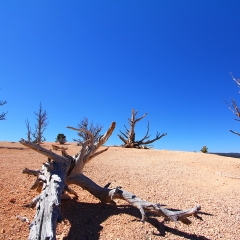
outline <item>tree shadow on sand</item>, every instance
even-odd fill
[[[130,205],[118,205],[117,207],[112,205],[104,205],[100,203],[90,203],[78,202],[72,199],[67,201],[62,201],[62,207],[61,207],[64,218],[69,220],[71,226],[68,235],[63,240],[98,240],[100,236],[100,231],[104,228],[100,225],[110,217],[114,215],[123,214],[127,214],[139,219],[142,217],[138,209],[135,208]],[[152,218],[150,214],[147,220],[148,224],[149,223],[157,229],[159,233],[152,233],[157,236],[165,236],[167,231],[177,236],[183,237],[187,239],[196,240],[194,239],[209,240],[206,237],[187,233],[164,225],[164,221],[160,222],[155,218]]]
[[[0,146],[1,149],[7,149],[20,150],[24,150],[27,148],[19,147],[12,147]]]

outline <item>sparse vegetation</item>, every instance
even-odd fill
[[[87,117],[84,117],[80,122],[78,125],[79,130],[80,129],[84,129],[86,131],[79,131],[78,133],[79,139],[72,139],[77,142],[77,145],[82,145],[82,143],[88,141],[90,137],[90,132],[94,139],[94,142],[96,142],[100,136],[100,133],[103,127],[103,126],[98,124],[94,124],[94,122],[89,123],[89,121]]]
[[[63,133],[59,133],[57,136],[55,143],[56,141],[56,143],[59,142],[61,144],[63,144],[67,142],[66,137]]]
[[[150,144],[154,142],[167,135],[167,133],[160,134],[157,131],[155,139],[149,140],[150,137],[149,132],[149,122],[148,120],[147,131],[145,135],[141,140],[137,141],[135,138],[135,127],[136,123],[144,118],[147,114],[146,112],[142,117],[138,118],[136,118],[138,111],[135,112],[133,108],[132,110],[132,115],[131,119],[127,119],[129,120],[130,129],[128,129],[124,124],[125,130],[125,132],[120,131],[121,134],[117,136],[124,142],[123,147],[128,148],[142,148],[147,149],[151,146]]]
[[[208,152],[208,148],[205,146],[204,145],[200,151],[203,153],[207,153]]]

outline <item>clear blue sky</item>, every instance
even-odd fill
[[[12,0],[0,2],[0,100],[5,100],[9,102],[0,108],[0,112],[8,111],[7,120],[0,122],[0,141],[17,141],[26,137],[25,121],[28,117],[33,128],[35,123],[34,111],[38,110],[40,101],[48,113],[49,124],[44,134],[48,141],[54,141],[58,133],[64,133],[69,141],[76,137],[76,132],[66,129],[67,124],[75,127],[84,116],[103,125],[105,131],[113,120],[117,122],[117,127],[107,144],[120,146],[121,142],[117,135],[123,129],[133,108],[139,111],[139,117],[147,111],[147,117],[136,125],[136,139],[140,138],[145,134],[147,121],[150,120],[150,132],[153,138],[157,130],[169,134],[155,143],[154,148],[161,149],[191,151],[198,151],[205,145],[213,152],[240,152],[240,137],[230,133],[229,128],[240,132],[240,123],[234,120],[234,116],[229,110],[224,100],[230,101],[231,96],[240,104],[239,90],[231,77],[230,72],[240,79],[240,17],[240,1],[205,0],[197,1],[186,0],[150,1],[133,0],[99,1],[30,1]]]

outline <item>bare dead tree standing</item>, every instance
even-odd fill
[[[109,183],[102,187],[83,174],[83,169],[86,164],[95,157],[109,149],[98,150],[108,139],[111,135],[115,127],[116,123],[114,121],[104,135],[100,137],[95,142],[93,134],[85,129],[80,129],[69,127],[68,128],[81,132],[85,132],[89,137],[87,141],[83,142],[80,151],[74,156],[69,156],[63,148],[61,156],[38,145],[23,140],[19,141],[24,145],[44,155],[48,158],[47,162],[43,164],[41,170],[36,170],[24,169],[23,173],[36,176],[37,178],[31,189],[37,189],[41,191],[40,195],[34,198],[31,203],[26,205],[26,207],[34,207],[36,204],[36,214],[30,226],[30,230],[29,239],[41,239],[56,240],[56,229],[57,223],[63,219],[61,212],[61,198],[63,191],[67,192],[76,196],[77,198],[77,193],[68,186],[72,184],[77,185],[86,190],[102,202],[102,203],[116,205],[115,199],[121,199],[126,201],[131,205],[139,209],[141,216],[141,221],[144,222],[147,218],[146,212],[163,217],[167,220],[176,221],[181,221],[184,223],[189,224],[192,222],[187,218],[190,216],[196,216],[201,207],[199,206],[183,211],[172,211],[162,207],[158,203],[154,203],[143,200],[131,193],[124,190],[120,187],[112,188],[107,188],[111,185]]]
[[[237,104],[233,98],[231,98],[231,107],[229,103],[225,101],[227,103],[228,107],[233,113],[235,115],[239,118],[239,119],[235,119],[236,121],[240,121],[240,113],[240,109],[239,109]],[[240,89],[240,79],[236,79],[232,74],[233,73],[230,73],[232,77],[232,78],[238,86]],[[239,136],[240,136],[240,133],[236,132],[232,130],[228,130],[231,132]]]
[[[36,116],[37,124],[35,124],[35,130],[32,134],[32,135],[34,139],[33,141],[37,143],[37,144],[41,144],[42,143],[46,140],[44,136],[43,137],[43,133],[46,129],[46,126],[50,123],[48,122],[47,121],[47,113],[45,109],[43,112],[41,103],[40,101],[39,111],[34,113]]]
[[[149,122],[148,120],[147,130],[145,135],[141,140],[137,141],[136,142],[135,135],[135,127],[136,123],[143,119],[147,114],[146,112],[142,117],[138,118],[136,118],[138,111],[135,112],[133,108],[132,110],[132,114],[131,119],[129,118],[128,117],[130,128],[129,130],[124,124],[125,130],[125,132],[120,131],[121,134],[118,134],[118,137],[122,140],[124,144],[122,145],[126,148],[149,148],[149,144],[153,143],[154,142],[167,135],[167,133],[165,133],[161,134],[157,132],[155,138],[151,140],[148,138],[150,138],[149,131]]]
[[[103,126],[98,124],[94,124],[94,122],[89,123],[89,121],[87,117],[83,117],[83,118],[78,125],[79,130],[80,129],[84,129],[88,132],[78,132],[79,139],[72,139],[78,143],[78,145],[82,145],[82,143],[88,141],[90,137],[88,133],[89,132],[93,135],[94,141],[95,143],[100,136],[100,133],[103,127]]]
[[[28,142],[32,142],[32,132],[29,120],[27,120],[29,119],[25,120],[25,122],[27,129],[27,138]]]

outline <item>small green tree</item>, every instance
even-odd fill
[[[208,152],[208,148],[206,146],[202,146],[204,147],[201,149],[201,152],[206,153]]]
[[[61,144],[63,144],[67,142],[66,137],[63,133],[59,133],[57,136],[56,141],[55,139],[56,144],[58,142]]]

